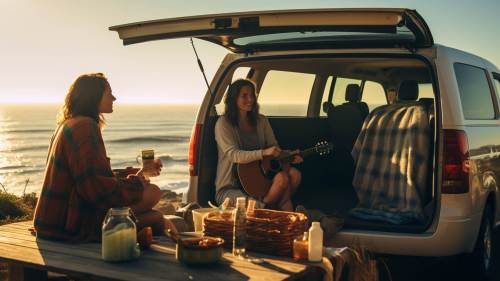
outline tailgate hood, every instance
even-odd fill
[[[291,10],[233,13],[185,17],[139,22],[109,27],[109,29],[117,32],[125,45],[165,39],[192,37],[208,41],[222,46],[235,53],[245,53],[249,52],[271,50],[335,48],[399,47],[416,48],[429,47],[434,44],[431,32],[423,19],[415,10],[403,9],[320,9],[316,10]]]

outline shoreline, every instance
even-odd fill
[[[0,191],[0,225],[12,223],[21,221],[32,220],[34,211],[38,198],[37,193],[29,193],[20,196],[4,191]],[[177,208],[181,207],[183,193],[170,190],[161,190],[162,194],[161,199],[153,209],[160,211],[164,215],[174,215]]]

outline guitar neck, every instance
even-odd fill
[[[298,153],[293,153],[289,155],[281,157],[278,158],[279,161],[283,163],[288,163],[292,162],[296,154],[300,155],[303,158],[307,157],[316,153],[317,153],[315,149],[314,148],[309,148]]]

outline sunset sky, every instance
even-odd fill
[[[405,7],[415,9],[421,14],[429,25],[436,42],[445,45],[474,53],[485,58],[500,67],[500,16],[500,0],[460,1],[291,1],[259,1],[127,1],[123,0],[95,1],[60,1],[0,0],[0,23],[2,27],[2,38],[0,46],[0,103],[61,103],[70,84],[79,74],[89,72],[103,72],[108,76],[119,103],[200,103],[206,87],[187,39],[168,40],[158,41],[124,47],[117,34],[108,30],[109,26],[139,21],[184,16],[218,13],[264,10],[314,8],[365,7]],[[210,80],[227,51],[219,46],[196,40],[197,48]]]

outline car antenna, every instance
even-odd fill
[[[193,40],[193,39],[191,36],[190,41],[192,46],[197,60],[198,65],[203,75],[205,82],[210,93],[211,94],[212,94],[209,83],[208,82],[203,66],[201,60],[200,60],[195,47]]]

